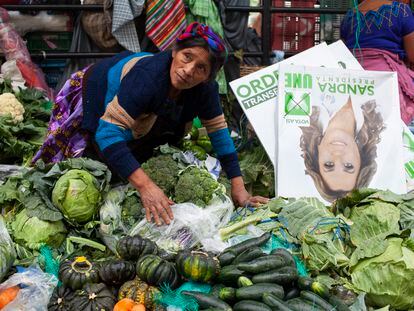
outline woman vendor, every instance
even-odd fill
[[[174,204],[140,167],[140,163],[151,157],[153,148],[167,142],[173,144],[183,137],[187,125],[198,116],[206,128],[214,149],[227,176],[231,181],[231,191],[234,202],[239,205],[266,203],[268,199],[258,196],[251,196],[245,188],[240,169],[235,148],[229,133],[219,100],[218,84],[213,80],[225,61],[227,53],[223,40],[206,25],[194,22],[178,37],[173,51],[164,51],[157,54],[124,52],[74,73],[58,94],[54,106],[46,140],[34,158],[33,163],[40,159],[46,162],[57,162],[66,158],[94,155],[107,164],[114,173],[127,180],[138,190],[149,222],[152,217],[157,224],[161,224],[161,219],[168,225],[173,216],[170,206]]]

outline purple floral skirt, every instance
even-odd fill
[[[55,101],[49,123],[47,135],[45,141],[32,160],[32,164],[41,159],[46,163],[55,163],[70,158],[81,157],[87,145],[88,135],[86,131],[81,128],[83,116],[82,93],[82,84],[84,75],[89,67],[87,67],[71,75],[57,95]]]

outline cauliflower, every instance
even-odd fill
[[[23,106],[17,99],[14,94],[10,93],[4,93],[0,95],[0,116],[4,116],[8,115],[12,117],[13,123],[18,123],[23,121],[23,115],[25,111]]]
[[[197,205],[197,206],[204,207],[212,200],[215,195],[219,195],[227,193],[225,187],[213,178],[207,170],[199,168],[195,166],[190,166],[181,174],[175,187],[175,202],[178,203],[190,202]]]
[[[174,187],[177,181],[177,177],[180,170],[178,163],[169,155],[164,155],[164,154],[149,159],[149,160],[142,164],[142,167],[148,176],[164,191],[167,196],[171,196],[173,193]]]

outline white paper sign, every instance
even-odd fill
[[[403,143],[404,165],[406,177],[407,188],[407,192],[414,190],[414,135],[401,119],[402,132],[403,138]],[[364,70],[358,61],[351,52],[340,39],[338,41],[332,44],[328,45],[329,50],[331,51],[334,57],[338,59],[338,65],[343,68],[350,69],[360,70]]]
[[[381,189],[388,189],[397,193],[406,193],[406,186],[403,165],[403,155],[397,73],[348,70],[329,68],[286,65],[280,65],[279,76],[278,135],[277,188],[277,195],[289,197],[318,197],[326,202],[330,202],[355,188],[370,187]]]
[[[273,164],[275,164],[276,154],[276,135],[275,128],[277,128],[275,115],[276,115],[278,87],[278,72],[280,64],[296,64],[303,65],[310,64],[317,66],[337,67],[337,61],[327,47],[326,43],[322,43],[279,63],[275,64],[236,80],[229,83],[238,101],[267,153]]]

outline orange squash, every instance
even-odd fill
[[[137,303],[131,299],[127,298],[125,298],[120,300],[119,300],[114,307],[113,311],[132,311],[134,307],[135,305],[136,307]]]
[[[0,292],[0,310],[15,299],[20,289],[18,286],[12,286],[14,287],[10,287],[1,291]]]
[[[142,304],[137,304],[130,310],[133,311],[146,311],[146,309],[144,305]]]

